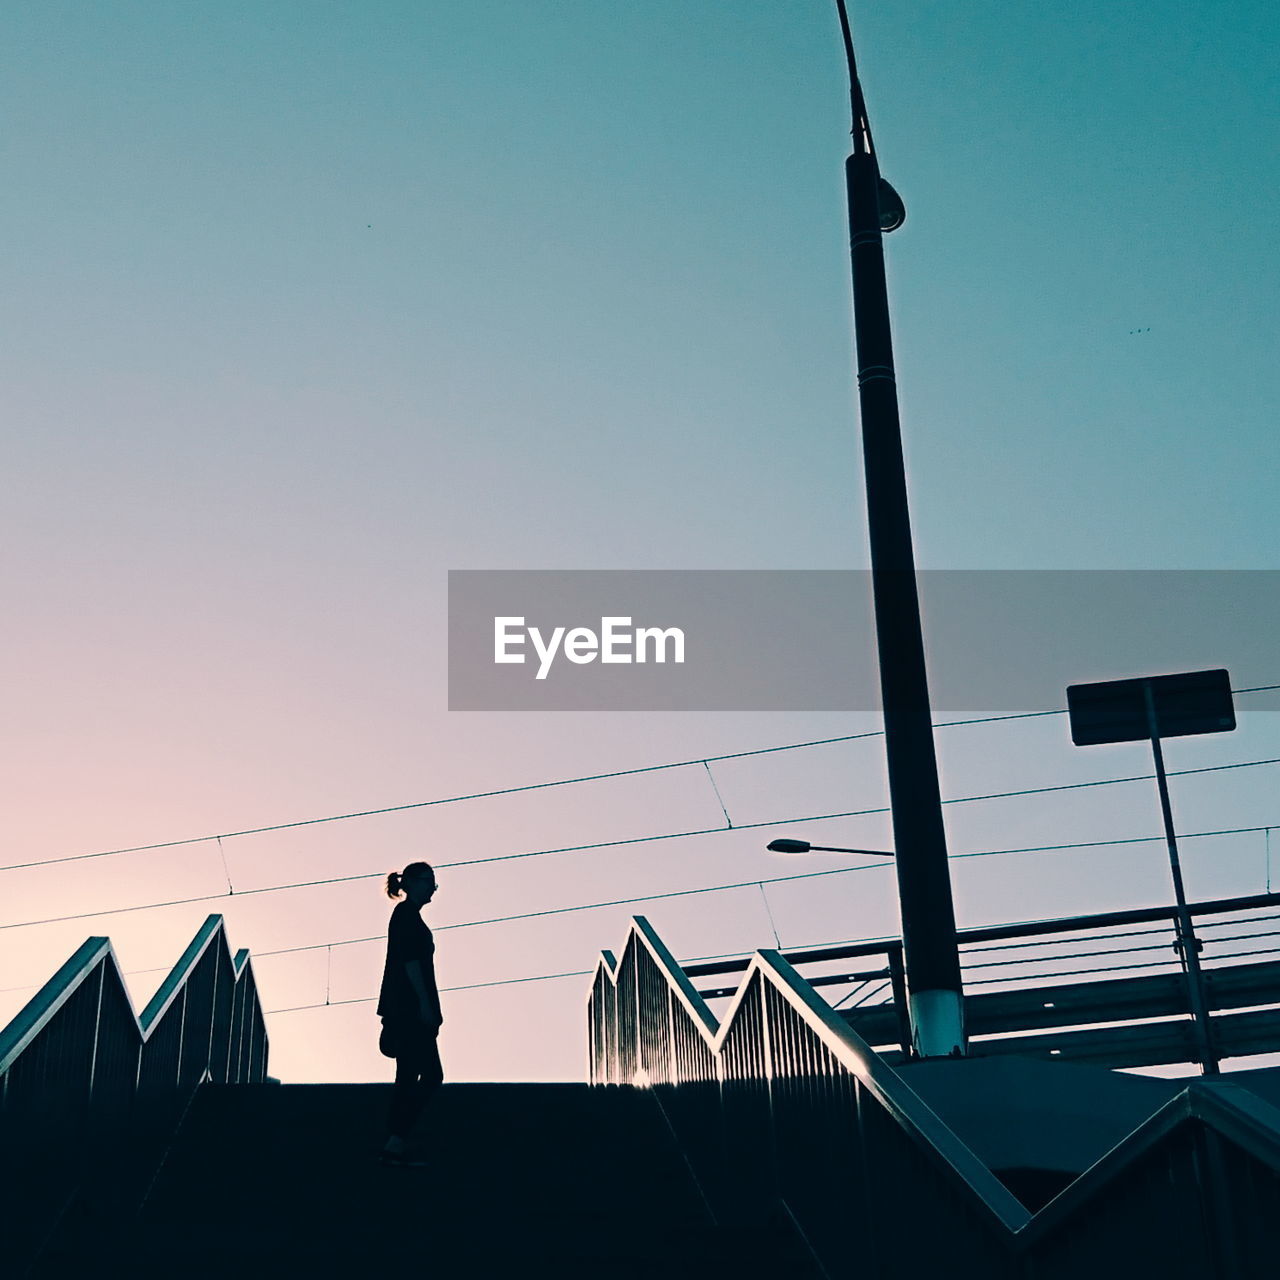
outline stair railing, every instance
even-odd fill
[[[257,1082],[266,1078],[268,1040],[248,951],[231,956],[221,915],[210,914],[139,1018],[135,1013],[111,941],[104,937],[89,937],[0,1033],[0,1113],[27,1112],[37,1103],[55,1096],[60,1108],[70,1099],[97,1109],[127,1102],[135,1097],[180,1093],[207,1079],[217,1082]]]
[[[957,933],[964,976],[966,1029],[974,1052],[1030,1054],[1121,1068],[1198,1062],[1198,1046],[1190,1021],[1191,1002],[1175,927],[1177,907],[1155,907],[965,929]],[[1211,1037],[1221,1058],[1280,1051],[1280,917],[1280,894],[1268,893],[1190,903],[1201,948]],[[834,1003],[857,1033],[892,1063],[911,1053],[901,939],[880,940],[788,951],[783,958],[803,970],[810,987],[841,991]],[[730,977],[736,985],[749,957],[690,963],[684,970],[690,978]],[[736,987],[714,986],[702,991],[704,998],[729,997]],[[1041,1032],[1035,1040],[1022,1033]]]
[[[781,1202],[794,1217],[829,1277],[951,1273],[1026,1280],[1113,1273],[1118,1257],[1158,1260],[1151,1274],[1196,1280],[1208,1273],[1246,1277],[1270,1275],[1280,1246],[1280,1110],[1235,1084],[1194,1081],[1033,1215],[777,951],[757,951],[720,1022],[644,917],[634,917],[620,958],[602,953],[588,1001],[590,1079],[595,1085],[652,1088],[719,1216],[726,1222],[758,1220]]]
[[[1031,1216],[1021,1203],[775,950],[756,951],[724,1018],[718,1021],[645,918],[635,916],[620,958],[605,952],[596,970],[589,1001],[591,1079],[594,1084],[652,1086],[723,1219],[748,1221],[785,1201],[823,1258],[839,1254],[841,1234],[865,1216],[911,1235],[911,1199],[922,1196],[930,1203],[931,1236],[945,1237],[969,1259],[1001,1266],[1007,1241]]]

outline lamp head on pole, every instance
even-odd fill
[[[800,854],[812,852],[851,854],[887,858],[892,858],[896,855],[891,851],[829,846],[816,846],[805,840],[778,838],[768,844],[767,849],[772,852],[787,854]]]
[[[880,176],[878,186],[878,200],[881,232],[890,233],[903,225],[906,217],[905,205],[897,192],[886,179]]]
[[[875,160],[875,153],[864,96],[857,71],[850,26],[844,0],[836,0],[846,54],[850,86],[854,153],[868,156]],[[882,176],[878,176],[877,193],[879,209],[879,225],[882,233],[889,233],[902,226],[906,217],[905,205],[899,194]]]
[[[811,845],[808,841],[780,838],[770,842],[767,847],[769,851],[781,853],[808,853],[811,849]]]

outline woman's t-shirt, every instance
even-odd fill
[[[419,1002],[405,970],[405,965],[414,960],[420,961],[425,987],[429,995],[438,1001],[434,968],[434,942],[431,932],[419,914],[419,909],[406,900],[397,904],[390,918],[386,959],[376,1014],[386,1018],[418,1018]]]

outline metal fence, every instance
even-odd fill
[[[89,938],[0,1033],[0,1230],[6,1274],[27,1275],[69,1231],[91,1239],[107,1238],[136,1212],[191,1097],[202,1082],[260,1082],[266,1078],[268,1042],[248,952],[230,953],[221,915],[209,916],[140,1016],[136,1015],[109,939]],[[52,1261],[50,1274],[66,1274]]]
[[[636,917],[619,959],[606,952],[596,970],[588,1007],[591,1080],[597,1085],[652,1087],[718,1214],[727,1222],[752,1220],[781,1204],[806,1237],[816,1265],[829,1276],[924,1274],[932,1270],[1045,1280],[1093,1271],[1102,1276],[1159,1272],[1167,1277],[1271,1275],[1280,1245],[1280,1113],[1234,1085],[1194,1083],[1178,1095],[1040,1211],[1033,1213],[970,1151],[834,1008],[776,951],[757,951],[719,1021],[645,919]]]
[[[1014,1053],[1122,1067],[1199,1062],[1202,1050],[1191,1024],[1190,979],[1177,942],[1174,908],[1160,907],[964,930],[957,933],[966,993],[966,1025],[974,1049],[985,1054]],[[1280,1051],[1280,1010],[1263,1008],[1280,1002],[1280,893],[1191,903],[1209,1014],[1209,1042],[1217,1059]],[[784,952],[814,987],[823,989],[848,1023],[892,1062],[911,1046],[899,939]],[[746,958],[686,966],[689,977],[742,973],[749,962]],[[730,996],[736,988],[707,986],[702,993],[708,999]]]
[[[221,1082],[257,1082],[265,1079],[268,1047],[266,1031],[248,952],[230,953],[221,916],[210,914],[139,1018],[134,1012],[111,942],[105,937],[88,938],[0,1034],[0,1118],[29,1110],[54,1095],[61,1108],[71,1099],[98,1109],[126,1103],[137,1096],[184,1092],[205,1079]]]

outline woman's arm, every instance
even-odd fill
[[[418,1000],[420,1012],[424,1022],[431,1026],[440,1026],[443,1020],[437,993],[434,986],[428,988],[425,978],[421,961],[416,959],[405,962],[405,971],[411,986]]]

